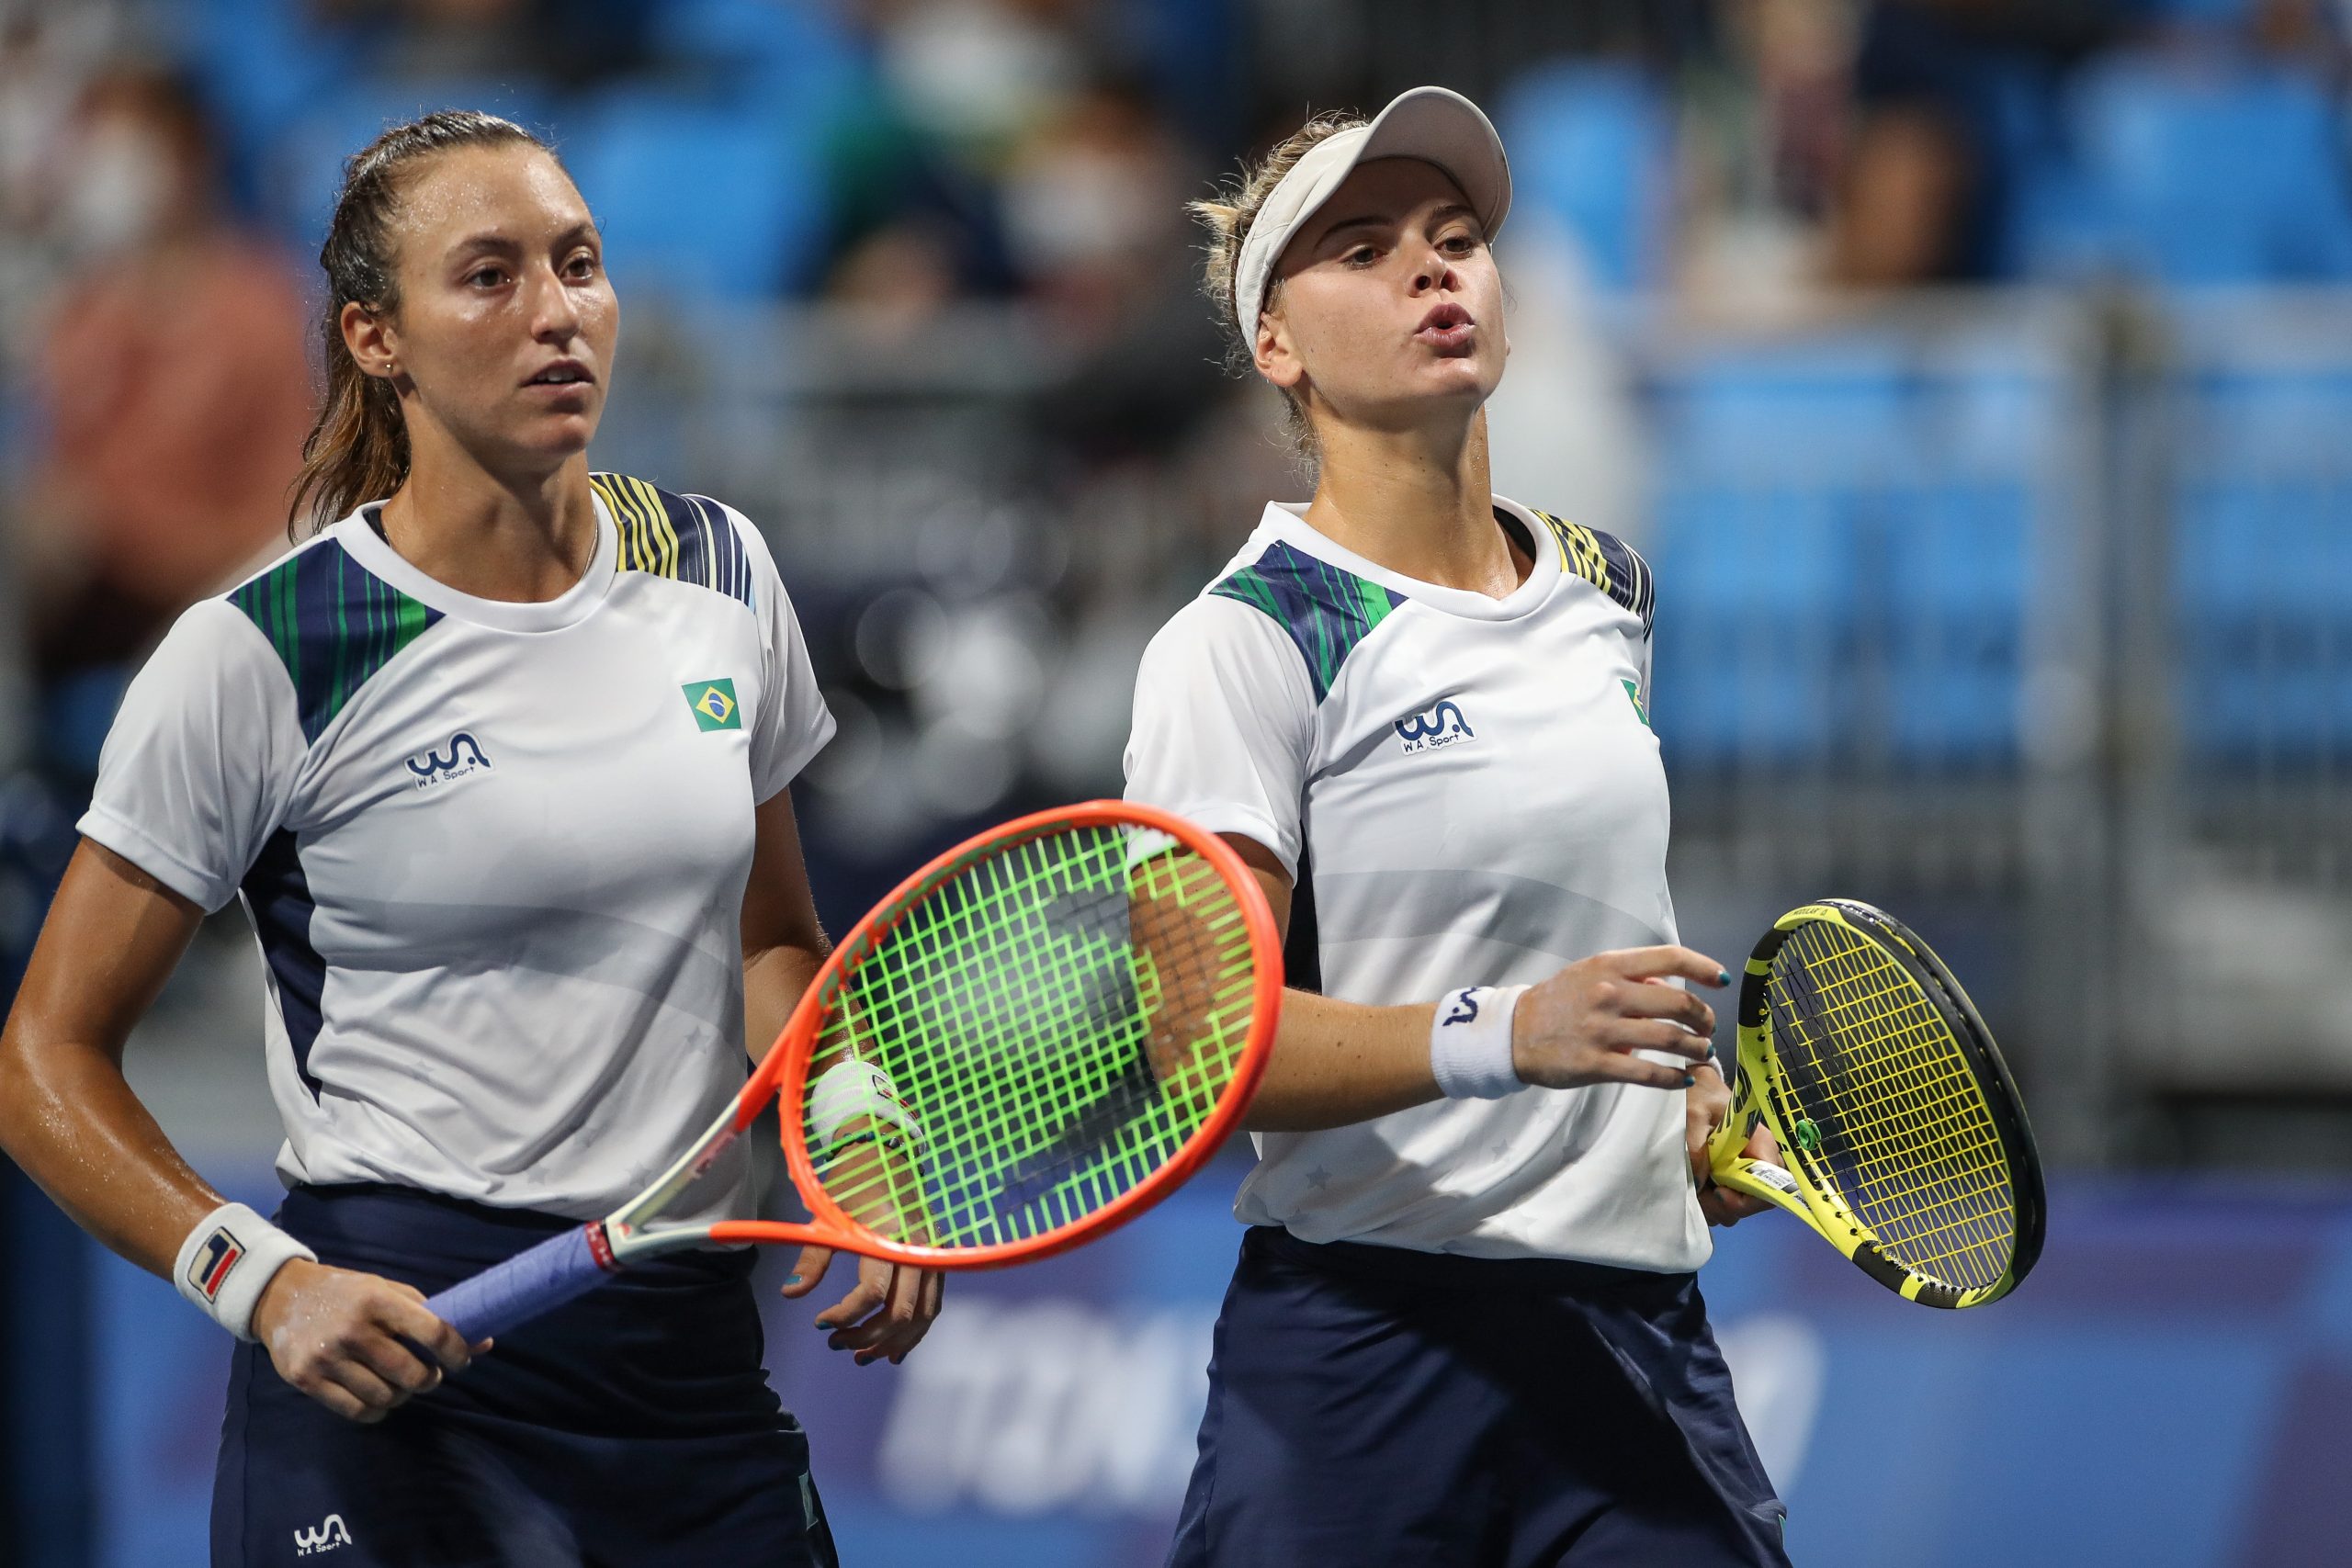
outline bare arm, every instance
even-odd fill
[[[188,1232],[225,1201],[176,1152],[127,1083],[120,1066],[128,1038],[180,959],[201,919],[200,909],[111,851],[85,840],[69,864],[0,1040],[0,1146],[85,1230],[134,1264],[166,1277]],[[422,1293],[404,1284],[296,1258],[277,1269],[254,1307],[251,1326],[287,1381],[345,1416],[369,1422],[468,1363],[469,1347],[424,1307]]]
[[[121,1065],[128,1038],[181,958],[203,916],[197,907],[106,848],[85,840],[69,864],[0,1039],[0,1146],[82,1227],[122,1257],[156,1275],[166,1275],[187,1232],[226,1200],[183,1160],[126,1082]]]
[[[763,1059],[830,951],[831,943],[819,920],[807,874],[789,793],[781,793],[757,809],[754,861],[745,893],[741,923],[744,967],[746,1049],[754,1061]]]
[[[747,1048],[755,1058],[763,1057],[820,969],[830,946],[814,908],[789,792],[780,793],[757,809],[754,860],[741,913]],[[883,1358],[898,1363],[922,1340],[941,1308],[944,1283],[938,1273],[861,1258],[857,1262],[857,1282],[846,1297],[817,1314],[817,1326],[831,1329],[830,1347],[853,1351],[860,1366]],[[814,1291],[831,1264],[831,1248],[804,1247],[782,1293],[797,1298]]]
[[[1679,976],[1714,987],[1729,983],[1721,964],[1684,947],[1665,946],[1599,954],[1564,968],[1522,997],[1514,1020],[1513,1057],[1518,1075],[1529,1084],[1557,1088],[1616,1080],[1668,1089],[1689,1087],[1690,1072],[1632,1055],[1644,1048],[1666,1051],[1695,1063],[1706,1057],[1714,1023],[1713,1010],[1688,990],[1649,982]],[[1309,1131],[1365,1121],[1441,1098],[1429,1058],[1434,1001],[1387,1007],[1367,1006],[1287,989],[1275,1048],[1246,1122],[1253,1131]],[[1244,836],[1224,836],[1261,881],[1280,929],[1287,931],[1293,884],[1272,851]]]

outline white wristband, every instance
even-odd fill
[[[841,1061],[821,1074],[811,1087],[808,1097],[807,1112],[812,1151],[820,1156],[833,1145],[846,1123],[860,1116],[892,1124],[910,1134],[919,1132],[918,1124],[905,1107],[889,1077],[870,1063],[853,1058]]]
[[[1432,1073],[1442,1092],[1449,1099],[1498,1099],[1524,1087],[1514,1068],[1512,1055],[1512,1021],[1519,1000],[1529,986],[1506,987],[1469,987],[1448,992],[1437,1001],[1431,1027],[1430,1057]]]
[[[184,1240],[174,1264],[173,1282],[182,1295],[241,1339],[252,1341],[251,1317],[261,1295],[278,1269],[293,1258],[316,1261],[316,1254],[246,1205],[230,1202],[209,1213]]]

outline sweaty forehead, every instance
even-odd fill
[[[435,252],[492,229],[514,240],[566,230],[588,220],[586,205],[560,164],[546,151],[522,142],[456,149],[433,160],[409,182],[401,204],[400,224],[404,239],[420,243],[427,254]]]

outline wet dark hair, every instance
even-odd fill
[[[339,319],[345,304],[357,302],[373,312],[395,312],[399,306],[393,232],[405,179],[428,159],[459,148],[515,144],[555,154],[543,140],[510,120],[475,110],[435,112],[387,130],[348,160],[320,261],[329,283],[320,332],[326,382],[324,401],[303,447],[303,467],[290,490],[288,535],[329,523],[395,491],[408,474],[411,450],[397,396],[389,380],[363,373],[344,341]]]

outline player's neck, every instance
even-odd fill
[[[1317,486],[1305,521],[1343,547],[1399,575],[1440,586],[1505,597],[1521,586],[1532,563],[1496,523],[1488,468],[1486,417],[1481,409],[1466,426],[1445,430],[1377,430],[1330,423],[1318,432],[1322,450]]]
[[[554,469],[516,479],[496,476],[467,456],[455,458],[426,449],[417,451],[410,474],[379,513],[387,540],[400,554],[435,581],[476,598],[512,603],[539,603],[559,598],[577,583],[595,553],[598,528],[585,454],[576,454]]]

